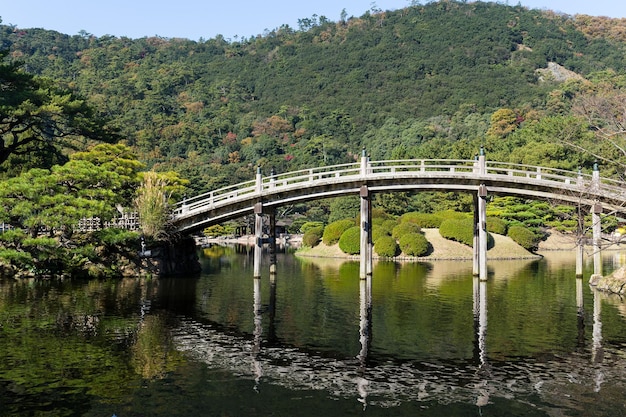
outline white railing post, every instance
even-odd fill
[[[583,168],[579,167],[577,175],[577,184],[578,186],[582,186],[583,184],[583,180],[582,169]]]
[[[368,165],[369,161],[367,156],[365,146],[362,150],[361,161],[361,168],[360,166],[361,171],[361,175],[362,177],[366,177],[368,172]]]
[[[262,177],[260,164],[258,167],[257,165],[256,180],[256,191],[257,193],[261,193],[262,191]]]
[[[270,187],[271,189],[275,188],[276,174],[275,169],[276,168],[272,167],[270,175]]]
[[[181,214],[183,214],[187,213],[189,209],[188,206],[187,202],[187,198],[186,193],[183,197],[183,200],[181,206]]]
[[[599,167],[597,162],[594,162],[592,174],[592,189],[596,190],[599,189],[600,182],[600,178]]]
[[[485,152],[484,148],[485,147],[481,145],[480,150],[478,162],[479,162],[479,174],[482,175],[486,174]]]

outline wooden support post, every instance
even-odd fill
[[[473,276],[478,276],[480,271],[479,262],[479,221],[478,194],[472,194],[473,200]]]
[[[368,221],[367,219],[368,229],[367,241],[368,251],[368,261],[366,264],[366,274],[369,278],[372,276],[373,264],[372,255],[373,257],[373,251],[372,228],[372,205],[371,196],[367,199],[368,205]],[[371,278],[370,280],[370,287],[371,285]]]
[[[584,245],[584,216],[580,204],[577,209],[577,220],[576,255],[576,271],[575,273],[577,278],[583,276]],[[581,174],[579,169],[579,181],[582,185],[582,179]]]
[[[583,238],[579,237],[576,247],[576,277],[582,277],[583,275],[583,267],[584,249]]]
[[[479,251],[479,276],[481,280],[487,280],[487,235],[486,212],[486,207],[487,189],[485,184],[480,184],[478,192],[478,219]]]
[[[592,208],[592,220],[593,240],[594,270],[593,277],[598,278],[602,276],[602,268],[601,245],[601,221],[602,205],[599,203],[595,203]]]
[[[262,203],[260,202],[255,205],[254,209],[255,219],[255,235],[254,258],[254,278],[261,278],[261,265],[262,249],[263,241],[262,236],[263,226],[262,207]]]
[[[271,210],[269,214],[269,246],[270,262],[269,269],[270,275],[276,274],[276,221],[275,210]]]
[[[368,187],[365,185],[360,188],[360,222],[361,222],[360,226],[361,230],[360,235],[360,278],[364,279],[372,273],[372,256],[370,243],[371,241],[371,207],[370,196]]]

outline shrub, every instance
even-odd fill
[[[442,218],[436,214],[428,213],[411,212],[405,214],[400,217],[400,222],[407,222],[414,223],[423,228],[438,228],[442,222]]]
[[[381,225],[381,226],[390,236],[394,227],[398,225],[398,222],[395,220],[385,220]]]
[[[495,233],[501,235],[506,235],[507,231],[507,222],[499,218],[495,217],[487,217],[487,230],[492,233]]]
[[[307,231],[303,234],[302,241],[302,245],[310,247],[314,247],[318,245],[323,233],[323,226],[319,226],[315,227],[307,228]]]
[[[390,236],[381,236],[376,242],[374,246],[375,253],[382,257],[396,257],[399,253],[399,248],[397,243],[395,239]]]
[[[302,217],[297,217],[299,218],[294,219],[292,223],[292,224],[287,227],[287,232],[292,234],[296,234],[303,233],[302,230],[302,226],[307,222],[306,218]]]
[[[521,246],[528,250],[533,250],[536,248],[538,241],[537,235],[530,230],[522,226],[517,225],[509,227],[508,234],[510,238]]]
[[[217,224],[219,225],[213,225],[208,227],[203,230],[203,234],[208,237],[215,237],[228,235],[233,233],[234,232],[232,227],[225,227],[221,225]]]
[[[348,229],[344,232],[339,240],[339,248],[345,253],[352,255],[360,253],[360,226],[355,226]]]
[[[327,245],[332,245],[338,242],[341,236],[345,231],[351,227],[355,226],[355,221],[352,219],[344,219],[333,222],[329,224],[325,227],[323,232],[322,241]]]
[[[306,233],[309,229],[321,227],[323,228],[323,223],[318,221],[308,221],[310,222],[305,222],[300,228],[300,232],[302,233]]]
[[[399,241],[399,246],[403,253],[410,256],[422,256],[428,253],[431,247],[425,236],[420,233],[408,233],[401,237]]]
[[[443,221],[439,229],[440,235],[447,239],[448,239],[463,243],[469,246],[473,246],[474,223],[472,218],[468,218],[462,219],[449,219]]]
[[[403,222],[394,227],[391,234],[395,239],[400,239],[404,235],[410,233],[421,233],[421,229],[417,224],[408,222]]]
[[[385,210],[380,208],[372,208],[372,216],[373,222],[376,221],[381,221],[381,222],[386,220],[393,219],[393,216],[385,212]]]
[[[372,227],[372,243],[376,243],[378,239],[384,236],[390,236],[390,231],[389,231],[382,226],[374,224]]]
[[[438,217],[443,221],[448,220],[463,220],[472,217],[466,213],[463,213],[452,210],[443,210],[445,211],[440,211],[433,214]]]

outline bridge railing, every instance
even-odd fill
[[[340,179],[349,176],[365,176],[364,179],[397,175],[432,175],[436,173],[443,173],[452,177],[456,175],[463,176],[470,174],[481,175],[481,166],[479,160],[443,159],[410,159],[371,161],[365,159],[366,164],[358,163],[351,163],[305,169],[261,177],[260,170],[255,180],[220,188],[185,200],[177,204],[173,213],[175,217],[196,211],[232,203],[249,198],[254,194],[312,186],[324,180]],[[492,176],[521,177],[535,181],[554,182],[569,186],[574,186],[581,190],[587,189],[597,194],[604,194],[608,196],[622,196],[626,199],[623,182],[599,177],[595,171],[593,175],[560,169],[504,162],[485,161],[483,176]]]
[[[467,160],[443,159],[424,159],[420,160],[410,159],[408,160],[396,160],[370,161],[368,169],[368,174],[383,174],[387,173],[391,174],[412,172],[419,173],[439,172],[452,173],[462,172],[473,173],[477,172],[478,166],[477,161]]]
[[[225,200],[234,201],[234,199],[245,197],[256,192],[256,181],[253,180],[224,187],[186,199],[176,204],[173,214],[175,217],[190,212],[209,207]]]
[[[590,184],[592,180],[592,175],[579,173],[577,172],[554,168],[542,167],[530,165],[501,162],[488,161],[486,164],[486,174],[504,175],[508,176],[530,178],[538,180],[559,182],[565,184],[575,184],[577,185]]]
[[[360,165],[356,163],[343,164],[306,169],[280,174],[272,175],[268,177],[264,177],[262,185],[263,190],[279,187],[284,188],[291,186],[303,185],[305,183],[312,183],[319,180],[343,177],[348,176],[360,175]]]

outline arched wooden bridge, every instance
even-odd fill
[[[482,183],[490,194],[516,196],[559,201],[576,205],[580,204],[588,206],[601,203],[605,211],[626,211],[626,189],[621,182],[599,177],[597,170],[590,174],[536,166],[487,161],[482,165],[476,160],[459,160],[439,159],[370,161],[366,158],[360,163],[326,166],[267,176],[257,173],[257,179],[222,188],[187,199],[176,206],[173,220],[179,231],[190,233],[218,223],[253,213],[256,204],[261,202],[265,209],[303,201],[347,195],[358,195],[362,186],[367,185],[371,193],[415,190],[430,191],[457,191],[476,192]]]
[[[260,277],[260,263],[263,240],[263,213],[270,216],[270,254],[275,253],[275,208],[287,204],[317,199],[353,194],[360,195],[361,230],[360,237],[361,279],[372,274],[371,193],[414,190],[435,191],[462,191],[474,193],[474,274],[487,279],[487,243],[486,202],[488,194],[509,195],[558,201],[591,208],[594,246],[594,275],[602,275],[599,256],[601,244],[601,215],[604,210],[626,212],[626,190],[620,182],[600,177],[596,166],[591,174],[534,166],[487,161],[483,153],[475,160],[398,160],[370,161],[364,150],[360,163],[327,166],[263,177],[259,168],[255,180],[215,190],[184,201],[176,207],[173,220],[179,231],[189,233],[202,229],[208,226],[248,214],[255,213],[255,277]],[[582,274],[582,243],[577,253],[577,275]],[[270,273],[275,272],[275,255],[270,258]]]

